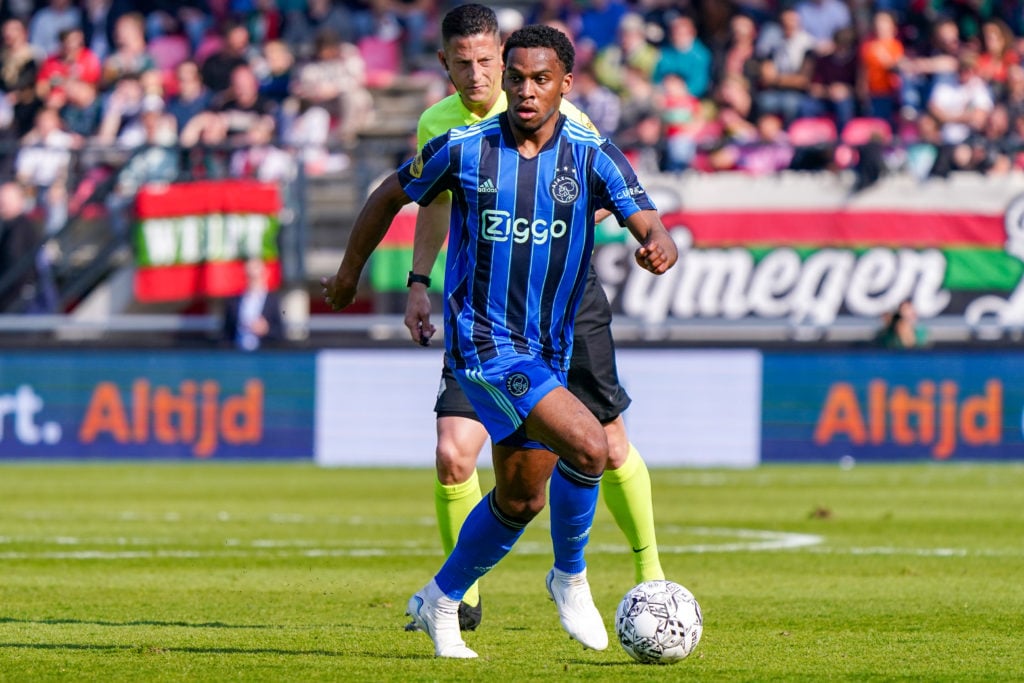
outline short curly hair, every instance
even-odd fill
[[[551,48],[565,68],[566,73],[572,73],[574,66],[575,50],[569,38],[560,30],[544,25],[529,25],[514,32],[506,39],[503,50],[503,61],[507,62],[510,51],[515,48]]]

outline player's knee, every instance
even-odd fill
[[[624,465],[629,456],[629,442],[618,442],[609,440],[609,450],[607,466],[608,469],[617,469]]]
[[[603,426],[608,442],[609,453],[607,467],[609,469],[618,469],[625,463],[628,458],[630,450],[630,444],[621,416]]]
[[[437,445],[435,453],[436,467],[439,481],[445,485],[451,485],[463,483],[471,477],[476,467],[476,453],[468,453],[465,449],[459,448],[455,442],[446,440],[440,440]]]
[[[499,497],[497,501],[498,506],[502,513],[509,518],[524,523],[528,523],[542,511],[546,503],[546,497],[542,492],[532,496]]]
[[[609,460],[609,444],[604,432],[600,430],[590,430],[579,441],[576,459],[573,465],[584,473],[596,476],[602,474]]]

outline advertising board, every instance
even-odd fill
[[[1018,353],[866,353],[764,354],[762,426],[762,461],[836,461],[849,455],[855,462],[1005,460],[1024,458],[1022,423],[1024,403],[1024,367]]]
[[[760,354],[755,351],[699,351],[622,349],[616,354],[620,378],[634,402],[623,416],[632,441],[650,466],[712,466],[751,467],[759,462]],[[317,356],[316,462],[328,466],[433,466],[435,432],[433,407],[439,387],[443,352],[436,346],[427,349],[326,351]],[[480,459],[481,466],[490,467],[489,447]]]
[[[56,353],[12,352],[0,356],[0,459],[32,460],[79,458],[112,459],[310,459],[313,451],[314,355],[303,353],[244,354],[232,352],[92,352]]]
[[[984,338],[997,338],[1024,326],[1024,187],[1019,180],[974,180],[963,175],[921,183],[904,176],[886,179],[866,191],[852,194],[846,185],[823,174],[784,174],[778,178],[734,178],[735,174],[696,174],[658,185],[663,220],[679,247],[679,264],[658,278],[638,267],[632,257],[636,244],[612,218],[598,226],[593,263],[618,319],[636,321],[652,326],[693,322],[723,326],[744,323],[746,329],[775,329],[806,340],[840,324],[874,323],[908,299],[924,323],[938,319]],[[377,292],[404,292],[413,239],[414,211],[406,211],[396,220],[371,262],[372,285]],[[381,298],[382,313],[401,313],[404,299]],[[439,265],[434,272],[435,283],[441,283]]]

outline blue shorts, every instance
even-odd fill
[[[478,417],[485,427],[493,443],[508,446],[551,450],[547,445],[526,439],[522,428],[524,419],[542,398],[556,388],[566,384],[566,373],[552,367],[542,360],[522,355],[498,356],[476,367],[463,369],[453,369],[456,379],[472,405]]]

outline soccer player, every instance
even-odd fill
[[[650,477],[646,465],[628,439],[622,415],[632,401],[618,380],[611,329],[611,309],[594,269],[590,268],[575,325],[575,340],[568,378],[568,387],[603,424],[609,443],[609,463],[600,485],[605,501],[633,549],[636,582],[666,578],[660,564],[654,524]],[[479,4],[466,4],[450,10],[441,22],[442,48],[438,56],[457,92],[424,111],[417,128],[419,148],[450,129],[475,123],[506,110],[506,97],[501,88],[501,49],[499,27],[494,11]],[[488,436],[450,368],[445,364],[435,408],[437,440],[436,453],[435,507],[443,548],[450,553],[466,516],[483,497],[475,465]],[[448,231],[452,194],[444,191],[430,205],[419,208],[405,321],[415,342],[426,343],[436,330],[430,322],[429,276]],[[483,614],[476,584],[467,592],[458,608],[462,630],[475,630]],[[591,120],[564,98],[560,109],[568,118],[592,127]]]
[[[476,125],[453,130],[435,139],[372,192],[358,216],[337,274],[322,281],[325,301],[336,309],[352,303],[363,266],[401,207],[410,200],[428,206],[442,190],[453,192],[444,306],[446,360],[491,437],[496,486],[468,515],[453,551],[429,583],[409,599],[408,613],[432,639],[437,657],[475,658],[461,636],[457,607],[466,591],[509,552],[527,525],[543,508],[549,479],[554,566],[546,581],[564,629],[587,648],[606,649],[609,639],[587,583],[585,554],[602,476],[609,456],[608,440],[597,418],[565,386],[573,340],[573,322],[583,291],[594,242],[594,211],[609,209],[640,243],[634,255],[639,266],[661,275],[677,261],[677,251],[653,205],[622,153],[610,142],[558,112],[563,96],[571,90],[574,49],[565,34],[546,26],[528,26],[510,35],[503,49],[506,112]]]

